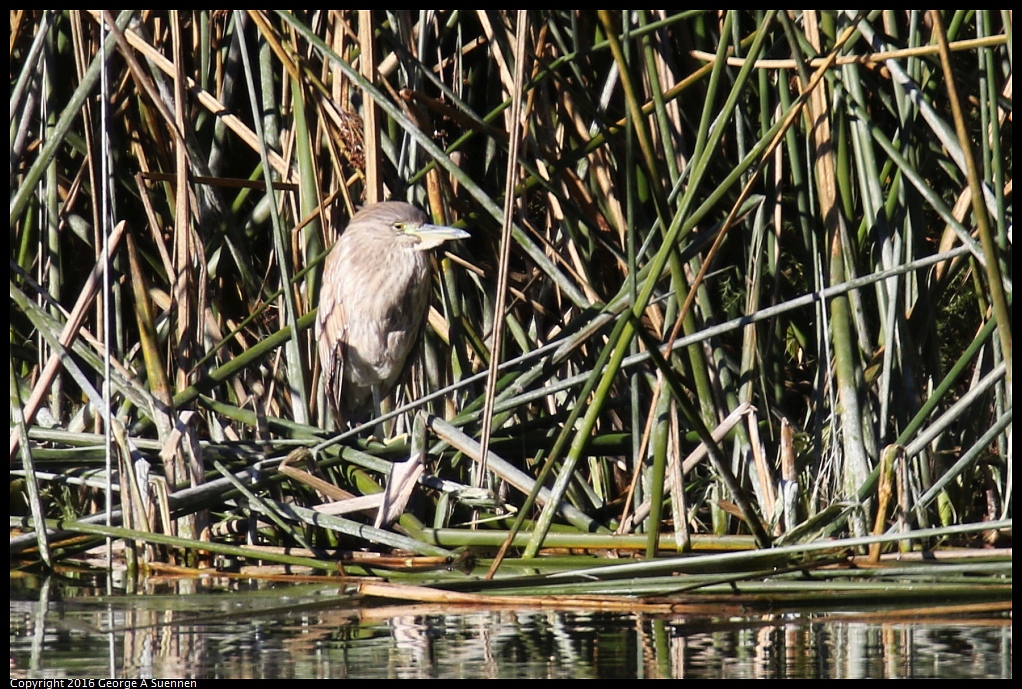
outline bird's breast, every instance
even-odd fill
[[[358,385],[386,385],[401,372],[422,328],[427,313],[431,288],[429,257],[421,252],[399,252],[409,254],[386,269],[367,269],[357,261],[350,272],[340,279],[335,297],[347,315],[345,334],[346,345],[345,378]]]

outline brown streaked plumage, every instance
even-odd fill
[[[373,407],[373,390],[382,400],[397,384],[424,327],[428,312],[431,292],[431,265],[429,252],[447,240],[467,238],[469,233],[458,229],[428,224],[426,215],[414,205],[393,201],[365,206],[354,215],[326,260],[316,323],[318,349],[327,401],[339,426],[362,420]]]

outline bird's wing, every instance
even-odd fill
[[[343,304],[329,297],[322,300],[320,304],[318,338],[319,355],[322,368],[323,382],[326,398],[332,414],[339,428],[344,423],[343,415],[344,406],[342,401],[345,361],[347,353],[347,338],[348,322]]]
[[[388,349],[394,356],[394,360],[400,366],[381,385],[381,397],[387,397],[400,382],[409,380],[410,372],[421,352],[432,299],[432,277],[436,272],[428,262],[425,274],[426,288],[421,290],[415,289],[409,290],[410,303],[392,314],[393,321],[388,326]]]

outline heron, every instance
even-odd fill
[[[354,214],[326,260],[316,322],[316,337],[327,402],[339,428],[365,419],[400,381],[425,326],[430,305],[432,268],[430,252],[447,241],[468,238],[469,234],[461,229],[430,224],[425,213],[410,203],[391,201],[365,206]]]

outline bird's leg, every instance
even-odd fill
[[[392,435],[397,426],[396,420],[393,419],[387,422],[380,421],[375,424],[370,440],[374,439],[385,446],[402,445],[408,441],[408,434]],[[372,389],[373,399],[373,414],[376,419],[392,411],[393,397],[381,398],[378,390],[374,385]]]
[[[373,419],[379,419],[382,415],[382,405],[383,401],[380,394],[379,386],[373,385],[371,389],[373,401]],[[374,434],[379,438],[381,443],[386,439],[384,424],[382,421],[377,421],[374,430]]]

